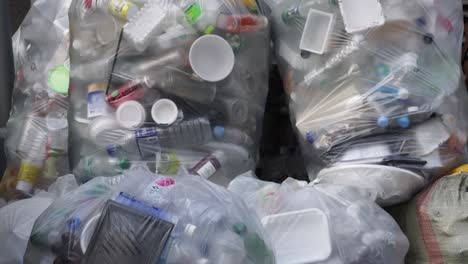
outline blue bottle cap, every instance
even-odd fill
[[[312,132],[307,132],[306,134],[306,138],[309,143],[314,143],[315,139],[315,138]]]
[[[216,138],[221,138],[225,136],[225,128],[222,126],[215,126],[213,129],[213,133]]]
[[[106,146],[106,151],[109,156],[114,157],[116,156],[117,150],[117,146],[112,144],[110,144]]]
[[[67,226],[69,230],[74,231],[78,230],[80,228],[81,222],[80,218],[76,217],[71,217],[67,222]]]
[[[408,128],[410,125],[410,120],[407,116],[403,116],[398,118],[398,125],[402,128]]]
[[[385,116],[381,116],[377,119],[377,123],[378,127],[382,128],[386,128],[389,124],[389,119]]]

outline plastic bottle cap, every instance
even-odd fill
[[[153,104],[151,111],[151,115],[153,119],[157,124],[162,125],[169,125],[175,122],[177,119],[179,113],[177,105],[171,100],[167,99],[160,99]]]
[[[124,159],[119,160],[119,167],[124,170],[126,170],[130,168],[131,167],[131,163],[128,159],[124,158]]]
[[[313,133],[311,132],[307,132],[306,134],[306,138],[309,143],[314,143],[315,139]]]
[[[17,182],[16,189],[18,190],[26,193],[30,193],[34,187],[33,184],[25,181],[21,181],[21,180]]]
[[[405,100],[409,98],[409,92],[408,90],[404,88],[400,88],[398,91],[398,98],[401,99]]]
[[[70,72],[68,68],[63,65],[60,65],[50,70],[48,76],[48,84],[55,92],[63,94],[68,94],[70,76]]]
[[[136,128],[141,127],[144,123],[146,119],[146,112],[143,106],[139,102],[131,100],[133,101],[127,101],[123,103],[119,106],[117,110],[116,115],[117,120],[120,125],[126,128]]]
[[[398,118],[398,125],[402,128],[408,128],[410,125],[410,120],[407,116],[403,116]]]
[[[215,126],[213,129],[213,135],[217,138],[223,138],[225,135],[225,128],[222,126]]]
[[[385,116],[380,116],[377,121],[377,123],[378,127],[385,128],[389,125],[389,119]]]
[[[68,228],[72,230],[76,230],[80,228],[81,224],[81,222],[80,218],[76,217],[71,217],[67,222],[67,224]]]
[[[244,234],[247,230],[247,226],[246,228],[245,224],[241,223],[237,223],[233,225],[233,230],[236,234],[240,235]]]
[[[232,71],[234,66],[235,60],[233,49],[225,39],[216,35],[204,35],[196,40],[191,46],[189,54],[189,62],[194,72],[201,78],[207,81],[214,82],[220,81],[226,78]]]

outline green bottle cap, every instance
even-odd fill
[[[185,15],[186,19],[189,24],[193,24],[198,20],[202,13],[202,10],[199,4],[198,3],[194,3],[188,7],[185,11]]]
[[[120,160],[119,163],[119,167],[124,170],[126,170],[130,168],[131,164],[131,163],[128,159],[124,158]]]
[[[233,230],[236,234],[240,235],[244,234],[247,230],[247,226],[246,228],[245,224],[241,223],[237,223],[233,225]]]
[[[118,96],[119,95],[119,91],[117,90],[115,90],[111,92],[111,96],[114,98]]]
[[[67,94],[68,92],[69,87],[70,73],[69,69],[65,66],[64,65],[60,65],[50,70],[48,76],[48,84],[50,88],[59,93],[63,94]]]

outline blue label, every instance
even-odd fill
[[[96,92],[92,92],[88,93],[88,118],[92,118],[100,116],[106,114],[106,109],[107,105],[106,98],[104,91],[94,91]]]
[[[140,156],[144,157],[157,155],[156,154],[160,150],[159,147],[159,140],[157,128],[152,127],[148,127],[146,128],[142,128],[135,130],[135,137],[137,145],[139,150]]]

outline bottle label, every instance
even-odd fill
[[[109,10],[111,14],[117,17],[122,19],[127,20],[128,10],[133,6],[135,6],[131,3],[126,1],[118,0],[114,0],[109,3]]]
[[[166,177],[161,177],[152,182],[145,188],[143,196],[145,201],[150,202],[150,201],[155,202],[162,198],[164,196],[165,192],[169,191],[175,185],[175,181],[173,179]]]
[[[206,179],[210,178],[214,174],[215,174],[217,170],[213,163],[210,161],[208,162],[202,166],[196,171],[197,175],[198,175]]]
[[[144,157],[157,154],[160,151],[159,147],[159,139],[158,135],[157,128],[151,127],[147,128],[141,128],[136,130],[135,133],[135,137],[139,152],[142,157]]]
[[[20,169],[18,175],[18,180],[19,180],[33,184],[34,184],[40,175],[42,170],[42,168],[34,164],[26,162],[22,162],[20,166]]]
[[[105,95],[104,91],[96,91],[88,93],[88,118],[94,118],[106,114],[107,106],[106,100],[105,99]]]

